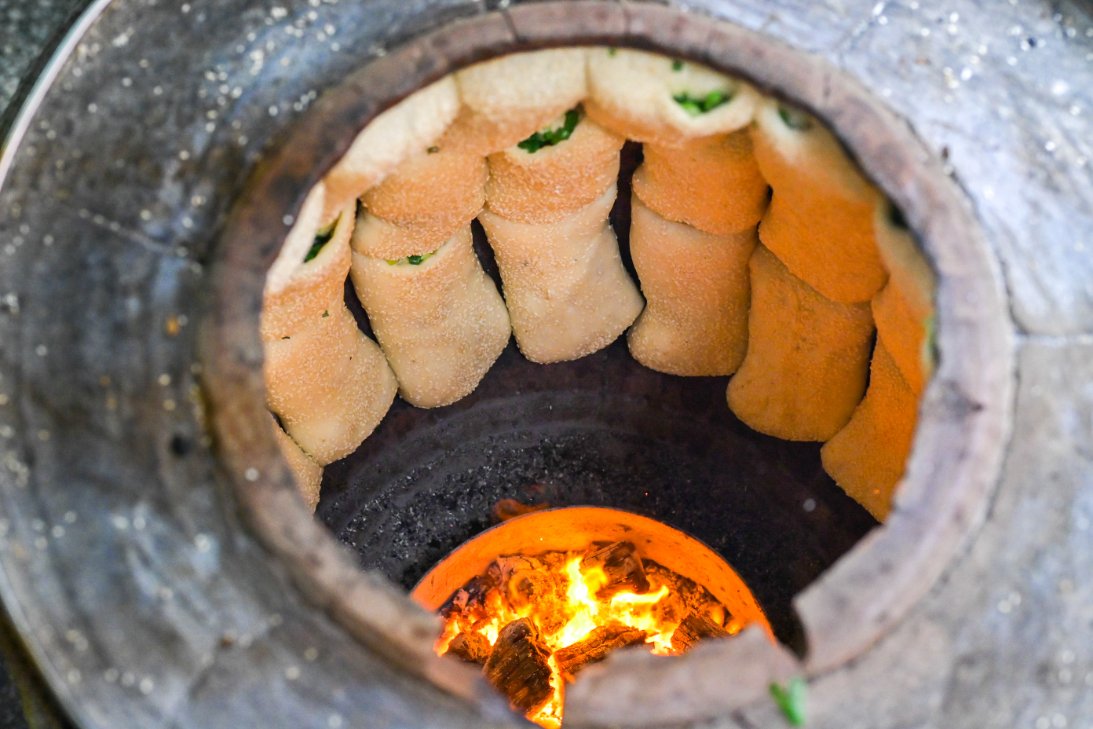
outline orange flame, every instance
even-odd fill
[[[554,659],[554,652],[584,640],[597,627],[617,623],[646,632],[646,644],[654,654],[671,655],[680,652],[673,649],[672,638],[683,617],[683,610],[669,608],[673,588],[654,573],[647,574],[650,585],[649,592],[620,591],[605,597],[597,596],[608,582],[606,573],[598,566],[584,566],[580,553],[569,553],[560,567],[555,567],[549,579],[537,572],[553,589],[554,594],[536,595],[537,600],[506,600],[505,587],[491,587],[480,604],[451,611],[435,648],[438,655],[446,653],[452,640],[461,633],[477,633],[494,646],[501,630],[515,619],[528,618],[537,626],[543,644],[551,654],[550,660],[552,696],[542,707],[526,716],[529,720],[549,729],[556,729],[562,725],[565,678]]]

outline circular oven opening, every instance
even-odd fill
[[[443,616],[444,626],[436,650],[482,667],[486,679],[509,699],[511,705],[540,726],[555,728],[563,725],[566,690],[579,673],[605,659],[614,651],[639,645],[659,656],[678,656],[710,638],[729,638],[752,626],[774,640],[767,617],[747,585],[716,551],[662,522],[616,509],[597,507],[567,507],[520,513],[473,537],[435,565],[411,591],[411,599]]]
[[[444,554],[488,525],[490,508],[503,498],[552,506],[601,505],[647,513],[697,536],[731,561],[763,604],[781,644],[741,640],[712,643],[670,665],[618,660],[574,686],[566,726],[688,721],[730,710],[765,693],[767,684],[799,671],[813,676],[863,651],[929,587],[981,514],[1001,449],[1008,389],[1008,356],[994,272],[960,199],[908,133],[850,81],[756,35],[659,8],[543,4],[469,21],[420,39],[376,62],[327,96],[282,150],[277,151],[237,209],[219,267],[219,303],[207,321],[207,376],[222,453],[242,504],[257,529],[313,598],[333,611],[368,647],[454,693],[475,701],[480,688],[461,667],[432,656],[436,625],[389,584],[357,571],[361,564],[408,590]],[[475,60],[545,45],[601,43],[603,52],[640,47],[661,53],[671,66],[696,63],[726,72],[793,102],[782,116],[787,126],[814,117],[830,123],[873,181],[897,203],[937,270],[938,372],[922,399],[916,445],[893,511],[882,528],[823,474],[818,445],[783,441],[745,428],[725,406],[725,378],[674,378],[635,365],[623,340],[582,359],[550,365],[532,364],[510,344],[475,391],[441,412],[398,403],[353,456],[328,466],[319,516],[356,554],[349,560],[302,510],[268,428],[258,325],[267,270],[291,227],[309,215],[302,194],[354,139],[364,123],[404,96]],[[731,690],[700,676],[727,664],[741,673]],[[632,147],[623,152],[618,200],[627,201],[628,174],[639,162]],[[636,213],[616,204],[612,227],[622,239]],[[315,231],[331,241],[343,232],[319,215]],[[383,265],[421,265],[416,249]],[[478,254],[489,270],[489,251],[479,231]],[[614,29],[589,38],[588,27]],[[634,690],[634,676],[640,676],[646,691]]]

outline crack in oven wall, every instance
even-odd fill
[[[732,562],[764,606],[780,641],[798,654],[744,640],[648,670],[684,675],[708,659],[747,666],[737,688],[712,694],[703,686],[687,686],[666,705],[651,691],[647,705],[611,704],[591,688],[576,692],[575,725],[613,720],[634,724],[711,716],[760,697],[769,681],[796,671],[822,671],[863,650],[923,593],[977,520],[997,463],[1003,428],[988,418],[1006,408],[1006,340],[991,317],[999,307],[993,269],[959,199],[909,135],[851,83],[804,57],[733,28],[643,4],[624,13],[618,7],[592,3],[573,6],[550,4],[514,8],[505,22],[493,15],[440,31],[362,69],[360,77],[327,95],[292,138],[298,143],[275,152],[228,226],[231,241],[251,240],[246,253],[228,245],[219,264],[234,274],[234,287],[221,283],[219,309],[211,313],[207,353],[212,409],[228,467],[252,523],[313,598],[328,605],[367,646],[454,693],[476,701],[478,683],[427,654],[429,622],[386,587],[355,582],[354,566],[302,511],[268,437],[260,377],[256,377],[257,317],[266,268],[286,234],[274,210],[299,209],[300,196],[369,118],[394,100],[468,62],[537,44],[562,45],[606,40],[581,37],[582,20],[607,28],[626,20],[611,44],[650,47],[684,63],[700,62],[753,80],[831,122],[869,174],[898,202],[937,266],[941,386],[961,392],[979,408],[955,409],[933,387],[925,393],[916,450],[887,526],[859,542],[877,523],[822,472],[818,443],[793,443],[756,433],[740,423],[725,406],[725,377],[681,378],[656,373],[634,364],[623,340],[577,361],[542,366],[527,361],[511,342],[474,393],[441,410],[417,409],[400,400],[356,453],[327,467],[318,515],[363,564],[408,590],[445,553],[487,526],[491,506],[503,498],[553,505],[604,505],[653,516],[700,538]],[[628,267],[629,180],[641,151],[627,144],[612,219]],[[985,306],[975,312],[951,305],[954,285],[978,293]],[[496,270],[486,239],[476,228],[475,248],[487,271]],[[607,672],[588,686],[617,688],[632,679]],[[969,445],[959,454],[942,447],[957,432]],[[537,36],[515,43],[502,27]],[[905,580],[912,571],[923,576],[917,585]],[[949,512],[968,515],[954,525]],[[954,485],[940,493],[938,479]]]

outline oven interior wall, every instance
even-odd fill
[[[491,507],[503,497],[554,506],[593,505],[624,509],[663,521],[702,540],[730,562],[763,605],[779,640],[798,651],[805,650],[791,600],[877,524],[873,518],[833,483],[820,466],[819,444],[786,442],[756,433],[740,423],[725,405],[726,377],[689,378],[664,375],[640,366],[629,356],[624,338],[602,351],[577,361],[543,366],[525,360],[512,342],[474,393],[453,405],[429,411],[397,401],[382,423],[354,454],[326,468],[318,517],[358,554],[363,568],[376,570],[409,590],[439,559],[490,524]],[[640,146],[630,144],[624,149],[618,201],[612,215],[624,260],[634,276],[628,252],[630,174],[640,161]],[[476,248],[487,272],[497,278],[496,265],[481,230],[476,230]],[[350,291],[346,299],[366,329],[368,323]]]

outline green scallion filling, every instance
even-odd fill
[[[789,680],[788,685],[784,687],[776,683],[770,684],[769,689],[772,697],[786,719],[793,727],[801,727],[805,725],[806,719],[807,685],[803,678],[795,677]]]
[[[545,147],[553,146],[570,138],[581,118],[581,107],[577,106],[565,113],[563,125],[555,129],[549,129],[537,132],[516,145],[529,153],[534,153]]]
[[[691,116],[698,116],[709,112],[729,102],[732,98],[732,91],[714,90],[703,96],[693,96],[688,92],[683,92],[673,96],[673,100],[678,104]]]
[[[406,263],[415,266],[420,265],[434,255],[435,255],[436,251],[430,253],[416,254],[398,259],[386,259],[386,263],[393,266],[402,263]]]
[[[924,337],[922,342],[920,355],[923,362],[928,363],[931,367],[936,364],[939,358],[936,335],[937,331],[936,313],[931,312],[926,319],[924,323]]]
[[[340,215],[335,221],[325,228],[316,233],[313,242],[306,255],[303,262],[306,263],[316,258],[324,247],[333,237],[338,224],[340,220]]]
[[[808,115],[803,112],[780,105],[778,107],[778,113],[782,121],[791,129],[802,131],[812,128],[812,122]]]
[[[677,59],[673,59],[671,67],[674,72],[679,72],[683,70],[684,66],[684,61]]]

